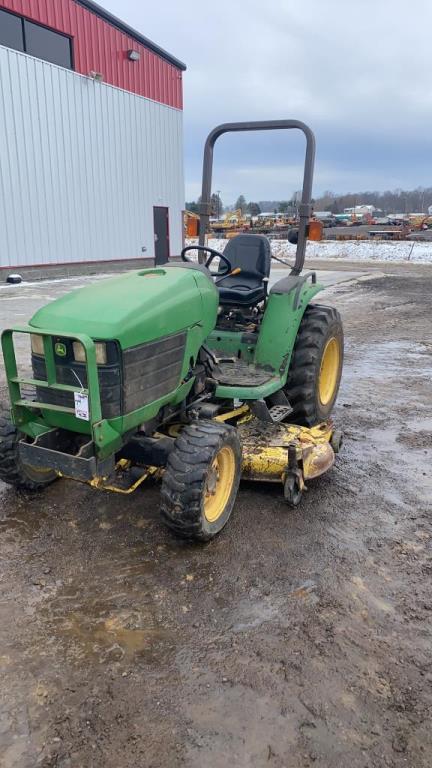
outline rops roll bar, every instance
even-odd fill
[[[303,182],[301,203],[299,207],[299,228],[295,262],[291,274],[296,275],[300,274],[304,264],[307,233],[307,226],[312,210],[311,202],[313,174],[315,154],[315,138],[311,129],[301,121],[295,120],[273,120],[269,121],[238,122],[221,124],[212,130],[206,139],[203,162],[202,190],[200,208],[199,244],[204,245],[211,212],[211,192],[213,161],[213,150],[216,140],[225,133],[232,132],[266,130],[297,129],[302,131],[306,138],[306,149]]]

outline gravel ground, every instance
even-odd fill
[[[4,768],[178,768],[264,768],[348,768],[430,768],[432,757],[431,557],[432,299],[422,274],[405,275],[384,275],[327,289],[324,299],[341,309],[346,331],[346,367],[335,417],[346,433],[345,447],[333,471],[311,485],[298,511],[285,508],[279,487],[243,483],[230,524],[216,540],[205,546],[179,542],[161,524],[158,514],[158,488],[151,485],[128,498],[99,492],[62,480],[40,495],[18,494],[0,483],[0,765]]]

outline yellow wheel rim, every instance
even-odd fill
[[[223,446],[214,459],[209,472],[205,488],[204,505],[204,514],[206,519],[209,523],[213,523],[217,521],[223,513],[228,502],[234,482],[236,467],[234,451],[228,446]]]
[[[318,387],[320,400],[323,405],[327,405],[332,399],[335,393],[338,381],[338,377],[340,362],[340,348],[338,340],[333,337],[328,340],[323,353],[320,369]]]

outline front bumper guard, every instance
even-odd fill
[[[84,334],[61,332],[61,338],[69,338],[80,342],[85,351],[87,378],[87,388],[62,384],[57,381],[56,363],[54,353],[53,340],[60,335],[57,331],[25,325],[27,326],[17,326],[4,330],[1,336],[1,341],[14,423],[19,427],[24,426],[31,418],[31,412],[49,410],[57,413],[75,417],[78,426],[80,422],[73,408],[34,401],[22,397],[21,390],[22,386],[40,387],[48,390],[53,389],[61,392],[80,393],[89,398],[89,417],[87,421],[90,425],[95,439],[94,425],[100,423],[102,419],[99,384],[95,345],[94,341],[88,336]],[[42,336],[43,340],[46,371],[46,380],[37,380],[30,377],[19,375],[14,346],[13,337],[14,333],[21,334],[36,334]]]
[[[22,463],[39,468],[49,468],[54,470],[60,475],[68,477],[81,482],[89,482],[96,478],[107,478],[114,472],[115,464],[115,459],[113,455],[103,460],[98,459],[95,453],[95,446],[92,440],[83,443],[73,451],[70,447],[63,432],[59,429],[53,429],[38,435],[32,442],[27,438],[19,441],[19,453]]]

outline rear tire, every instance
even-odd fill
[[[331,307],[316,304],[307,306],[301,322],[294,347],[286,384],[284,391],[293,410],[289,421],[310,427],[328,419],[335,403],[339,388],[343,364],[343,331],[341,318],[337,310]]]
[[[212,539],[227,523],[235,503],[241,475],[241,448],[237,432],[233,427],[213,421],[200,420],[184,427],[175,443],[173,451],[169,455],[166,469],[163,476],[161,491],[161,516],[165,523],[179,536],[205,541]]]
[[[10,407],[5,403],[0,401],[0,480],[19,489],[33,491],[42,489],[56,480],[58,477],[57,473],[50,469],[42,469],[23,464],[20,460],[18,446],[19,441],[24,435],[20,433],[12,422],[10,416]]]

